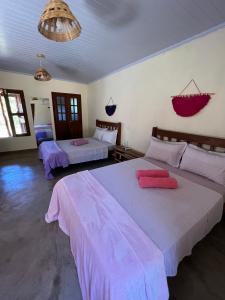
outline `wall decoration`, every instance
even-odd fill
[[[117,106],[118,105],[115,105],[113,100],[111,96],[108,103],[105,107],[105,110],[107,115],[110,116],[111,116],[115,113]]]
[[[172,96],[172,102],[173,108],[177,115],[184,117],[188,117],[193,116],[206,106],[214,93],[202,93],[193,78],[185,87],[181,92],[180,94],[176,96]],[[199,92],[196,94],[186,94],[184,95],[183,93],[188,87],[191,83],[193,83]]]

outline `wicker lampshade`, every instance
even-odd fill
[[[44,11],[41,17],[38,27],[39,32],[44,36],[49,39],[58,42],[64,42],[75,39],[80,35],[81,31],[81,27],[78,21],[72,13],[68,5],[64,1],[60,0],[50,0],[46,6]]]
[[[35,73],[34,76],[35,80],[42,81],[50,81],[52,78],[50,74],[43,68],[38,68]]]
[[[51,76],[47,71],[47,70],[42,67],[42,60],[46,59],[45,58],[45,56],[46,55],[38,53],[40,54],[37,54],[37,58],[38,58],[40,62],[40,66],[36,71],[34,75],[35,80],[42,81],[49,81],[53,78]]]

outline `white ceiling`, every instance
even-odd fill
[[[66,1],[82,26],[82,33],[79,39],[65,43],[58,43],[45,39],[37,30],[38,20],[48,0],[1,0],[0,17],[0,69],[24,73],[33,74],[38,64],[36,53],[44,53],[47,59],[43,64],[54,78],[89,83],[127,65],[171,46],[220,24],[225,21],[225,0],[70,0]]]

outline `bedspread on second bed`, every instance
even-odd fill
[[[108,149],[110,145],[110,144],[102,142],[92,138],[85,138],[87,139],[89,143],[85,145],[79,146],[70,145],[72,140],[65,140],[57,141],[57,143],[64,152],[67,153],[69,160],[70,164],[74,164],[103,159],[106,159],[108,156]]]
[[[71,249],[75,259],[82,293],[84,300],[134,300],[138,299],[143,300],[164,300],[168,299],[168,291],[163,256],[161,252],[149,237],[148,238],[127,213],[99,182],[87,170],[64,178],[57,183],[54,189],[48,212],[46,215],[46,221],[50,222],[58,220],[61,228],[64,232],[70,236]]]

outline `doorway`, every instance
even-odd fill
[[[32,112],[34,130],[37,143],[37,145],[45,141],[53,140],[53,131],[51,115],[50,110],[50,102],[48,98],[41,98],[33,97],[30,103]]]
[[[58,93],[52,92],[52,98],[54,115],[55,125],[56,139],[58,140],[78,138],[83,138],[82,123],[82,115],[81,98],[81,94],[76,94]]]

